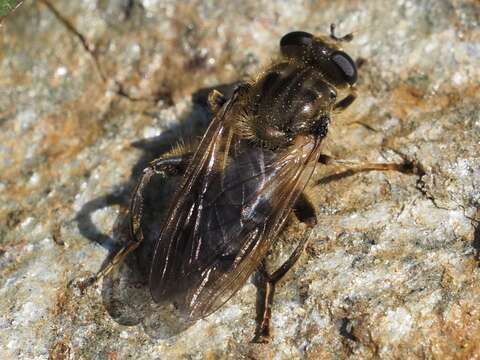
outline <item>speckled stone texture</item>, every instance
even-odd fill
[[[100,0],[68,1],[27,1],[2,21],[0,29],[0,359],[162,359],[271,358],[275,359],[402,358],[460,359],[480,357],[480,156],[480,4],[475,0],[385,1],[218,1]],[[351,57],[365,59],[359,73],[358,100],[346,114],[333,120],[326,151],[337,157],[367,161],[401,161],[403,156],[418,162],[425,168],[424,176],[371,172],[342,177],[342,167],[319,166],[312,183],[320,221],[305,253],[277,291],[273,320],[274,334],[271,344],[251,344],[255,323],[255,286],[250,282],[218,312],[186,329],[173,318],[165,319],[150,299],[144,283],[142,255],[132,256],[113,274],[97,285],[86,289],[78,285],[106,262],[110,252],[123,242],[124,214],[131,190],[142,168],[182,136],[196,136],[210,119],[205,104],[206,89],[252,77],[276,56],[281,35],[294,29],[326,34],[330,23],[335,21],[339,35],[354,31],[354,41],[344,47]],[[283,237],[294,237],[295,225]]]

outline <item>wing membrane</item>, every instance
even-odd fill
[[[281,154],[248,144],[236,136],[234,130],[234,107],[238,105],[238,95],[234,95],[224,109],[212,122],[200,144],[180,184],[163,228],[157,241],[150,276],[150,287],[153,298],[158,302],[175,302],[185,309],[192,319],[203,317],[214,311],[232,296],[241,287],[263,259],[285,221],[291,208],[309,180],[319,155],[320,141],[308,138],[300,138],[293,147]]]

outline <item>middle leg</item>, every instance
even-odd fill
[[[375,171],[395,171],[407,174],[417,175],[421,176],[425,174],[425,171],[421,164],[415,161],[404,159],[404,161],[400,163],[381,163],[361,162],[353,160],[343,160],[334,158],[328,155],[321,154],[319,158],[319,163],[326,165],[331,165],[344,167],[348,168],[344,172],[327,177],[328,181],[322,181],[322,182],[327,182],[362,172]]]
[[[130,221],[130,241],[121,248],[107,265],[96,274],[93,280],[95,282],[109,274],[114,268],[124,260],[127,255],[139,247],[142,242],[144,237],[141,227],[141,222],[144,215],[144,195],[145,189],[155,175],[166,178],[183,173],[190,159],[191,154],[186,154],[157,159],[151,162],[148,167],[144,169],[141,177],[133,193],[129,211]]]

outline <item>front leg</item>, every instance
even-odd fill
[[[208,103],[211,111],[215,114],[219,111],[222,106],[227,102],[227,98],[220,92],[214,89],[215,90],[212,90],[208,96]]]
[[[351,93],[346,96],[346,97],[339,101],[334,105],[334,111],[339,112],[341,112],[345,110],[354,102],[357,97],[356,90],[352,88]]]

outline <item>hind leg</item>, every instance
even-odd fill
[[[295,215],[299,221],[306,224],[310,228],[287,260],[276,270],[272,273],[268,272],[263,261],[258,271],[259,278],[259,283],[257,289],[258,293],[257,312],[257,325],[255,335],[253,342],[262,343],[268,343],[271,335],[270,322],[276,285],[295,264],[299,259],[309,240],[309,230],[317,224],[315,208],[305,194],[302,194],[297,201],[293,209]]]
[[[301,255],[309,240],[309,230],[306,235],[301,241],[287,260],[276,270],[272,273],[268,272],[263,261],[258,271],[259,277],[257,311],[257,326],[253,342],[266,343],[269,341],[271,334],[270,322],[276,285],[295,264]],[[402,163],[362,163],[354,161],[339,160],[326,155],[320,155],[319,162],[326,165],[340,165],[350,168],[342,173],[330,176],[320,181],[327,182],[335,180],[342,177],[352,175],[356,173],[370,171],[397,171],[408,174],[423,175],[424,171],[420,164],[410,161],[405,161]],[[294,213],[300,222],[305,223],[310,230],[317,224],[315,208],[306,195],[302,194],[296,203],[293,209]]]

